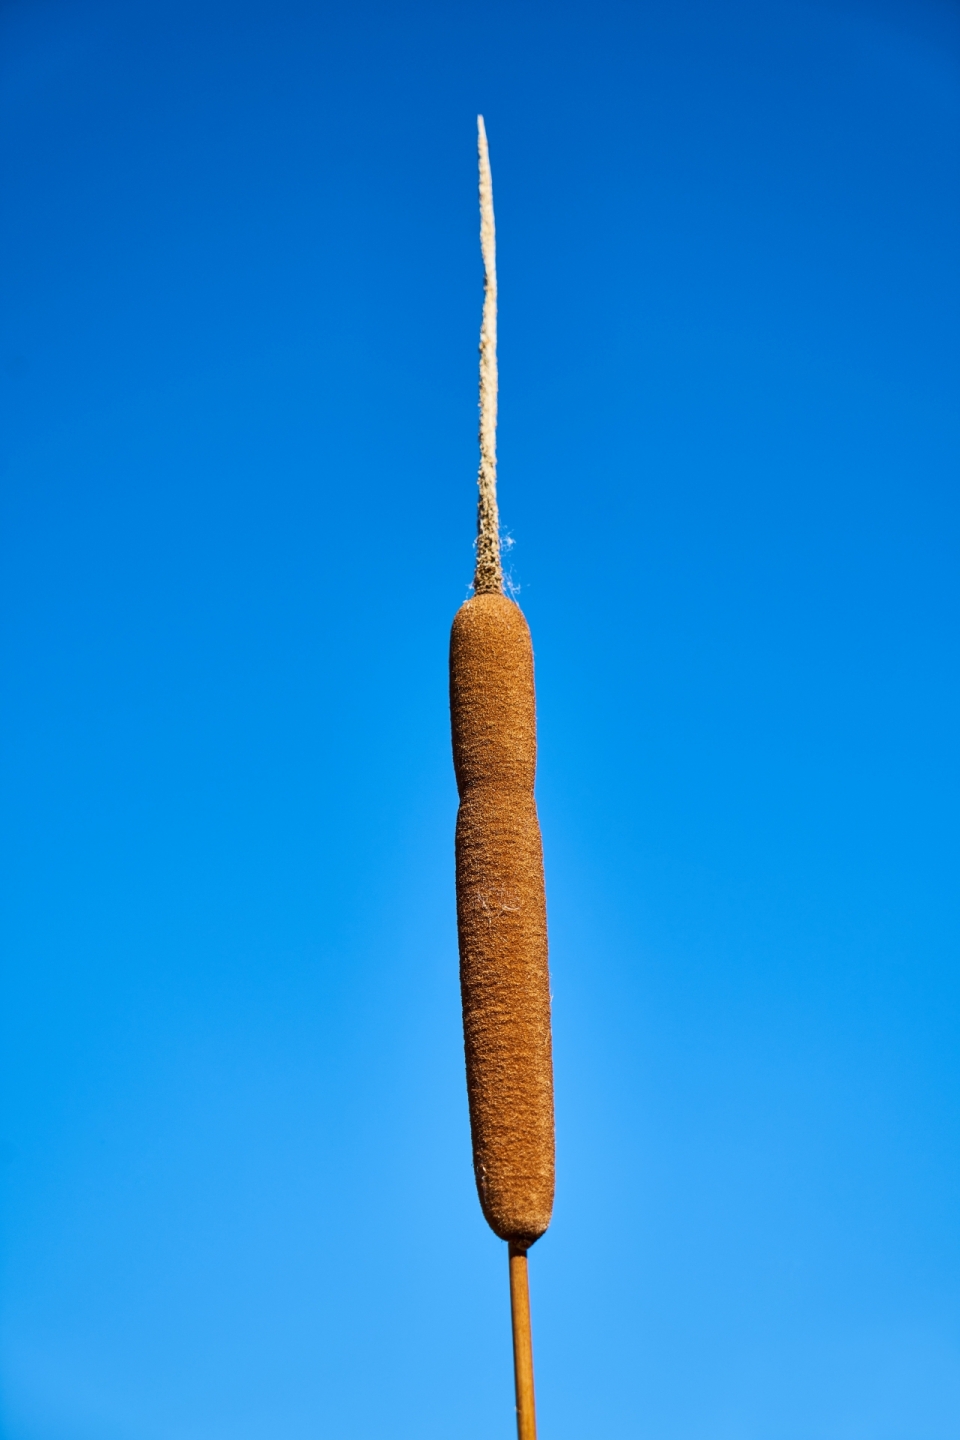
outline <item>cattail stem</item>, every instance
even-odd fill
[[[536,1428],[532,1336],[526,1251],[510,1243],[509,1248],[509,1264],[518,1440],[536,1440]]]

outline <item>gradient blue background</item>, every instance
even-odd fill
[[[5,1440],[510,1439],[513,1424],[505,1260],[474,1199],[462,1069],[452,878],[453,785],[446,704],[446,634],[472,574],[479,270],[474,115],[486,114],[494,165],[501,289],[501,500],[513,576],[536,639],[541,722],[539,796],[547,857],[555,1000],[559,1181],[554,1227],[531,1256],[542,1440],[953,1440],[960,1431],[960,781],[959,764],[960,13],[933,1],[590,4],[5,3],[2,9],[2,546],[3,1070],[2,1432]]]

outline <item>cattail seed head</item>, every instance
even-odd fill
[[[524,1248],[543,1234],[550,1221],[554,1189],[554,1119],[546,913],[541,838],[533,791],[536,763],[536,730],[533,655],[528,626],[518,606],[501,594],[481,594],[466,602],[455,617],[451,638],[450,675],[454,758],[460,801],[456,835],[457,902],[466,1065],[476,1180],[483,1212],[496,1234]]]

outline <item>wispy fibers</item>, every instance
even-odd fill
[[[487,140],[483,117],[478,116],[478,141],[481,250],[484,264],[484,300],[480,339],[479,432],[480,448],[478,518],[474,588],[476,594],[501,594],[503,587],[496,488],[497,478],[496,436],[498,391],[496,242],[491,173]]]

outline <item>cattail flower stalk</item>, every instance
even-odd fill
[[[541,838],[534,795],[536,728],[533,651],[528,625],[518,605],[503,594],[496,492],[496,414],[497,398],[495,238],[489,157],[483,119],[478,116],[481,236],[486,275],[480,351],[480,453],[478,525],[474,595],[460,608],[453,623],[450,648],[450,694],[454,761],[460,802],[456,830],[456,889],[466,1069],[475,1176],[482,1210],[493,1231],[508,1243],[519,1440],[536,1440],[527,1251],[549,1226],[554,1194],[554,1129],[552,1053],[545,893]]]

